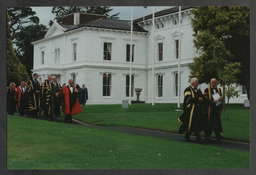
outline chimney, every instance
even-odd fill
[[[84,13],[86,14],[74,13],[69,15],[68,15],[62,18],[62,24],[67,25],[78,25],[84,23],[90,22],[91,21],[103,18],[108,18],[104,15],[92,14]]]

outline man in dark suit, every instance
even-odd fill
[[[51,120],[56,121],[57,121],[57,117],[61,116],[60,115],[60,101],[61,91],[61,87],[59,83],[57,83],[56,76],[52,76],[51,81],[50,83],[49,81],[49,89],[48,91],[51,97],[50,98],[50,109],[49,113],[50,111]]]
[[[186,132],[185,137],[185,138],[188,142],[190,139],[190,135],[194,132],[196,137],[196,141],[200,141],[201,139],[199,133],[200,132],[204,129],[203,126],[203,103],[204,97],[201,91],[198,87],[199,83],[197,78],[192,78],[191,81],[191,85],[185,89],[184,93],[183,112],[183,113],[178,119],[181,124],[180,128],[179,129],[179,133],[181,133]]]
[[[83,84],[82,87],[82,101],[83,107],[88,99],[88,90],[85,86],[85,84]]]
[[[222,96],[221,89],[217,87],[217,80],[214,78],[212,78],[210,82],[210,86],[209,87],[205,89],[204,94],[207,100],[206,99],[207,105],[207,120],[205,132],[205,140],[210,140],[210,137],[213,131],[215,133],[217,141],[219,141],[223,138],[222,137],[219,133],[223,132],[221,121],[222,102]],[[217,97],[219,99],[214,99],[215,96],[215,98]]]

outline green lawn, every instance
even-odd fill
[[[124,109],[119,105],[90,105],[82,107],[82,111],[83,112],[73,117],[78,120],[97,125],[112,125],[127,126],[145,128],[164,131],[177,132],[180,125],[177,119],[181,114],[183,112],[178,112],[174,110],[177,104],[156,104],[153,106],[150,104],[132,104],[128,109]],[[231,105],[229,111],[229,120],[226,119],[226,110],[222,114],[222,123],[224,131],[222,135],[227,139],[249,142],[250,140],[250,112],[249,108],[244,108],[243,105]]]
[[[107,130],[93,129],[76,125],[52,122],[15,116],[8,116],[7,121],[7,166],[8,170],[19,169],[234,169],[246,169],[250,168],[250,156],[248,151],[235,150],[183,142],[179,142],[170,140],[130,134],[121,133]]]

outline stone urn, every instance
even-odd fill
[[[140,94],[142,90],[142,88],[135,88],[135,91],[137,96],[137,100],[135,101],[140,101],[139,98]]]

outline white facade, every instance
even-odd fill
[[[130,44],[130,31],[124,30],[90,27],[82,27],[71,31],[67,31],[55,21],[43,40],[33,42],[34,48],[34,67],[33,72],[39,73],[39,81],[43,82],[49,74],[56,75],[58,82],[67,84],[69,78],[75,78],[75,82],[80,85],[85,84],[89,92],[88,104],[119,104],[124,100],[129,98],[126,95],[126,75],[129,75],[130,63],[126,61],[126,50],[127,44]],[[155,34],[153,37],[152,28],[152,19],[144,20],[137,23],[149,32],[133,32],[134,58],[132,65],[132,73],[134,76],[134,88],[143,88],[139,99],[148,103],[152,103],[152,42],[154,42],[155,55],[154,56],[155,66],[154,77],[154,101],[157,103],[177,103],[177,80],[175,77],[178,70],[178,60],[176,57],[176,41],[179,38],[178,25],[174,20],[178,21],[178,13],[173,13],[155,18]],[[183,91],[189,84],[189,70],[187,66],[197,55],[196,49],[193,46],[193,31],[191,25],[191,16],[190,9],[182,11],[181,38],[181,103],[183,100]],[[110,86],[110,95],[103,94],[103,75],[111,75]],[[104,60],[104,43],[111,43],[111,60]],[[243,103],[247,97],[246,94],[230,101],[236,103]],[[159,43],[162,43],[163,52],[162,61],[159,61],[159,50],[158,52]],[[162,76],[162,85],[158,86],[158,76]],[[202,91],[208,86],[202,84],[200,87]],[[136,100],[135,93],[131,100]],[[162,87],[162,93],[158,90]]]

